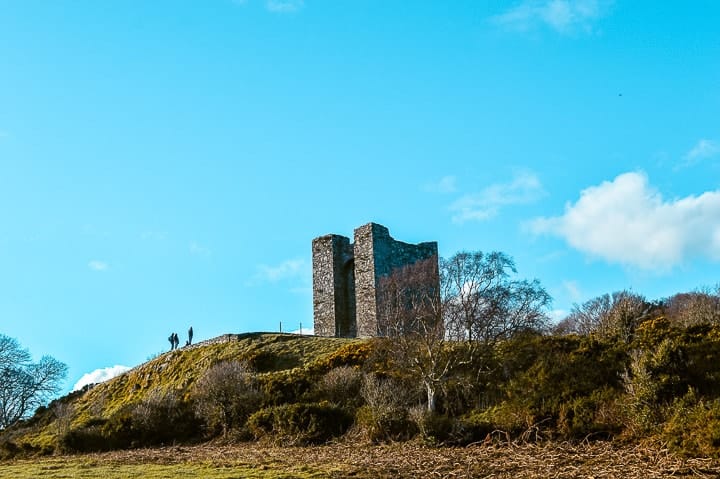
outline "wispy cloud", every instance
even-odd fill
[[[573,302],[578,302],[581,298],[581,294],[580,289],[576,281],[567,281],[567,280],[562,283],[565,292]]]
[[[543,25],[563,34],[578,32],[590,33],[594,32],[594,23],[601,18],[606,15],[612,2],[608,0],[525,0],[506,11],[491,18],[494,23],[510,30],[519,31],[527,31]]]
[[[457,191],[457,177],[450,175],[442,177],[439,181],[425,185],[424,190],[429,192],[436,193],[453,193]]]
[[[205,246],[195,241],[191,241],[189,245],[189,250],[191,254],[201,256],[207,256],[211,255],[212,251]]]
[[[683,163],[679,166],[690,166],[706,159],[720,156],[720,142],[709,139],[700,139],[683,157]]]
[[[286,279],[300,277],[308,272],[308,263],[303,259],[291,259],[274,266],[270,266],[262,264],[257,267],[256,279],[259,280],[269,282],[275,282]]]
[[[85,374],[77,381],[73,387],[73,391],[77,391],[87,385],[92,384],[100,383],[121,375],[131,369],[129,367],[121,365],[116,365],[111,367],[97,369],[91,372]]]
[[[300,10],[304,7],[304,0],[266,0],[266,6],[267,10],[277,13],[291,13],[296,12]]]
[[[109,270],[109,265],[107,262],[98,260],[91,260],[88,264],[88,266],[91,270],[99,272],[103,272]]]
[[[649,185],[647,176],[641,172],[629,172],[582,191],[579,198],[574,204],[568,203],[562,216],[535,219],[528,225],[533,233],[553,235],[564,239],[572,248],[613,263],[661,272],[665,272],[692,258],[703,258],[720,262],[720,190],[705,192],[697,196],[692,196],[666,201],[659,192]]]
[[[452,220],[456,223],[463,223],[469,221],[483,221],[496,217],[503,206],[533,203],[542,197],[544,193],[540,180],[531,172],[524,171],[516,174],[511,182],[490,185],[479,192],[462,196],[451,205],[450,209],[454,214]]]

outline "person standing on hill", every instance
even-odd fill
[[[192,344],[193,334],[193,330],[192,326],[191,326],[188,331],[188,345]]]
[[[170,342],[171,348],[170,350],[172,351],[174,349],[175,345],[175,340],[174,333],[170,333],[172,334],[168,337],[168,341]]]

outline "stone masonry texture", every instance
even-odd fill
[[[381,278],[389,275],[398,268],[433,257],[437,257],[438,250],[436,241],[417,244],[410,244],[394,240],[386,227],[375,223],[369,223],[354,230],[354,244],[345,236],[331,234],[315,238],[312,242],[313,268],[313,301],[315,334],[319,336],[338,337],[371,337],[379,335],[378,312],[383,309],[379,302],[382,296],[378,288]],[[439,278],[434,278],[432,287],[438,288]]]

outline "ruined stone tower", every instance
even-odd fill
[[[316,335],[334,337],[370,337],[379,335],[378,311],[382,310],[379,301],[382,296],[378,290],[381,278],[389,275],[396,269],[432,257],[438,257],[437,242],[427,242],[414,245],[394,240],[386,227],[375,223],[369,223],[354,230],[354,244],[345,236],[331,234],[315,238],[312,243],[313,263],[313,285],[314,329]],[[435,288],[440,279],[436,279],[435,284]]]

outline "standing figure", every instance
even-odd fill
[[[177,333],[173,333],[174,350],[175,349],[177,349],[179,344],[179,339]]]
[[[174,343],[175,345],[174,338],[174,333],[171,333],[171,334],[168,338],[169,343],[170,341],[171,349],[170,348],[171,352],[174,348]]]
[[[191,326],[188,331],[188,345],[192,344],[193,334],[193,330],[192,326]]]

